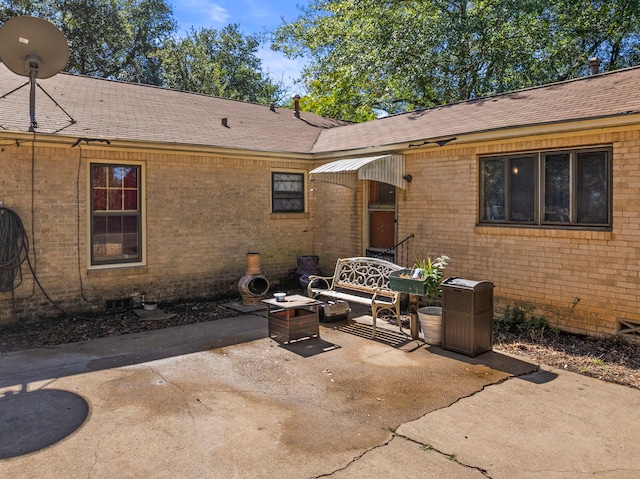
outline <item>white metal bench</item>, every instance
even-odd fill
[[[373,337],[376,333],[376,319],[379,312],[385,310],[394,314],[401,332],[402,328],[400,313],[400,293],[389,289],[389,273],[402,269],[399,265],[380,259],[367,257],[338,258],[333,276],[328,277],[315,275],[310,275],[307,290],[308,297],[312,298],[321,297],[341,300],[370,306],[373,320]]]

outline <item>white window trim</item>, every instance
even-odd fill
[[[146,243],[146,164],[142,161],[129,161],[98,159],[87,159],[86,178],[87,190],[86,203],[86,258],[87,270],[100,270],[129,268],[146,266],[147,262],[146,256],[147,250]],[[129,165],[139,167],[141,175],[140,199],[141,231],[141,261],[131,262],[93,265],[91,252],[92,244],[92,236],[91,232],[92,216],[91,206],[92,202],[91,167],[94,164],[117,165]]]

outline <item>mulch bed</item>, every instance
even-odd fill
[[[640,343],[632,340],[615,337],[598,338],[561,332],[548,331],[540,335],[520,335],[512,333],[498,332],[494,334],[494,350],[510,353],[530,359],[538,363],[600,379],[640,389]]]
[[[527,358],[537,363],[640,389],[640,342],[626,340],[618,337],[596,338],[549,330],[538,333],[520,334],[498,330],[494,334],[494,349]],[[16,323],[0,328],[0,353],[43,347],[178,326],[237,316],[244,314],[224,306],[232,300],[224,300],[183,302],[159,305],[163,312],[177,315],[171,319],[151,320],[141,320],[134,311],[106,314],[84,319],[66,317],[48,318],[29,324]]]
[[[174,318],[155,320],[143,320],[132,310],[115,313],[98,315],[81,319],[65,316],[44,319],[29,324],[19,323],[0,328],[0,353],[50,346],[67,343],[77,342],[167,328],[232,317],[242,314],[237,311],[224,306],[229,300],[219,301],[200,301],[175,303],[160,305],[163,312],[169,314],[176,314]]]

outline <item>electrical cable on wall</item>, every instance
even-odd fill
[[[87,320],[91,319],[71,314],[59,306],[49,295],[40,282],[35,269],[35,250],[31,250],[34,260],[32,264],[30,256],[30,241],[22,220],[16,212],[6,207],[0,207],[0,292],[11,292],[13,298],[13,293],[23,282],[22,264],[26,263],[38,287],[49,302],[60,312],[74,319]],[[36,134],[34,130],[32,141],[31,170],[31,215],[32,237],[35,230],[35,148]],[[80,153],[77,176],[78,224],[78,251],[80,251],[80,232],[79,228],[80,220],[80,173],[83,160],[82,148],[80,146]],[[79,138],[73,146],[79,146],[81,142],[87,143],[94,141],[110,144],[110,141],[105,139]],[[85,296],[81,273],[80,274],[81,294],[85,301],[92,302]],[[80,257],[78,252],[78,267],[80,272]],[[32,246],[36,238],[32,238],[31,244]]]
[[[35,269],[37,263],[35,243],[35,154],[36,132],[39,126],[36,120],[36,86],[69,118],[70,124],[76,124],[75,120],[37,83],[37,79],[43,79],[51,77],[62,71],[69,58],[69,47],[63,33],[51,23],[39,18],[25,15],[7,19],[0,28],[0,42],[3,46],[2,61],[7,68],[17,74],[30,78],[26,83],[1,97],[4,98],[25,86],[30,85],[29,110],[31,121],[29,131],[33,133],[31,159],[31,240],[33,264],[30,259],[28,237],[22,221],[17,213],[7,208],[0,208],[0,292],[11,292],[15,301],[14,291],[22,282],[22,264],[27,263],[32,274],[34,281],[51,304],[65,314],[75,318],[56,304],[44,289],[37,276]],[[111,142],[101,139],[79,138],[73,146],[77,146],[80,142],[99,141]],[[66,126],[52,133],[61,132]],[[20,146],[16,140],[16,146]]]
[[[32,235],[31,240],[31,245],[33,246],[34,264],[37,265],[37,259],[35,247],[35,155],[36,131],[33,131],[31,146],[31,213],[31,231]],[[34,274],[35,277],[35,271]]]
[[[80,285],[80,291],[82,299],[86,302],[91,303],[91,301],[85,294],[81,263],[81,235],[80,226],[81,222],[80,199],[80,181],[81,169],[83,162],[83,153],[81,145],[79,148],[79,157],[76,181],[76,195],[77,217],[76,233],[77,235],[77,260],[78,274]],[[80,138],[72,146],[72,148],[80,144]]]
[[[83,154],[82,145],[83,141],[87,146],[92,142],[106,143],[107,145],[111,144],[110,140],[98,138],[78,138],[71,146],[71,148],[79,147],[79,156],[76,180],[77,224],[77,262],[81,296],[84,301],[88,303],[93,301],[87,297],[84,290],[84,284],[82,275],[81,258],[81,235],[80,226],[81,222],[80,199],[80,179],[83,162]]]

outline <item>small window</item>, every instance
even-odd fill
[[[611,226],[611,199],[610,182],[612,168],[610,147],[601,149],[540,152],[530,154],[480,158],[480,222],[572,226]]]
[[[296,173],[272,172],[272,212],[276,213],[287,212],[305,212],[304,182],[304,173]]]
[[[570,222],[571,218],[570,210],[571,208],[571,178],[570,174],[571,166],[571,155],[567,153],[547,154],[544,159],[545,178],[544,185],[545,196],[544,201],[544,221],[552,223],[563,223]]]
[[[141,220],[141,167],[132,165],[92,164],[90,177],[91,187],[91,264],[96,265],[118,263],[139,262],[142,258]]]
[[[509,186],[507,198],[508,202],[508,218],[510,222],[529,223],[535,222],[535,163],[533,157],[525,157],[508,159],[507,181]]]
[[[395,209],[396,203],[396,187],[392,185],[385,183],[374,181],[369,181],[369,208]]]

